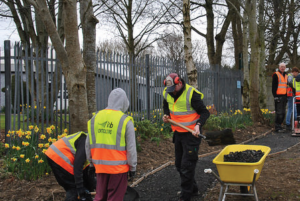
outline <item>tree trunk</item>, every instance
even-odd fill
[[[94,16],[93,11],[93,5],[91,0],[80,0],[80,14],[82,27],[83,39],[83,58],[87,69],[86,80],[86,85],[88,93],[87,94],[88,106],[89,118],[92,118],[92,113],[97,111],[96,104],[96,99],[95,82],[96,60],[96,24],[100,21]]]
[[[247,15],[244,11],[243,18],[243,73],[244,77],[243,84],[243,91],[242,95],[243,99],[243,108],[250,108],[250,100],[249,96],[250,92],[249,83],[250,83],[249,72],[248,52],[248,20]]]
[[[260,73],[259,71],[260,90],[259,98],[260,102],[260,107],[262,108],[266,108],[267,106],[267,96],[266,98],[267,90],[266,77],[265,58],[266,58],[265,51],[265,39],[264,35],[265,31],[264,14],[264,0],[260,0],[259,3],[259,28],[258,30],[259,38],[260,53],[259,58],[259,65]]]
[[[64,1],[63,5],[64,11],[65,32],[66,40],[66,50],[63,44],[55,27],[55,25],[52,19],[45,0],[37,1],[29,0],[31,4],[35,6],[38,13],[43,21],[47,31],[51,39],[53,45],[55,49],[59,60],[62,66],[63,72],[66,79],[69,101],[70,119],[71,123],[70,128],[70,134],[79,131],[87,131],[87,127],[86,124],[88,120],[87,91],[86,86],[86,68],[83,61],[80,50],[78,34],[77,11],[77,1],[75,0]]]
[[[190,85],[197,89],[198,89],[197,76],[197,70],[195,67],[192,55],[192,51],[191,32],[190,11],[190,0],[183,0],[183,24],[184,44],[184,58],[187,70],[187,74],[189,82]]]
[[[260,122],[264,122],[264,120],[259,104],[259,57],[260,55],[259,42],[257,30],[256,15],[256,1],[246,0],[246,6],[248,15],[249,23],[249,35],[251,52],[250,67],[250,100],[251,116],[254,123]]]

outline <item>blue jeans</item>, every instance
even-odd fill
[[[286,118],[286,125],[291,125],[291,117],[293,109],[293,97],[287,97],[287,106],[288,108]],[[298,119],[297,118],[297,114],[296,103],[294,106],[294,120]]]

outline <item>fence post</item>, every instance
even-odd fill
[[[149,54],[146,54],[146,88],[147,94],[146,92],[147,102],[147,119],[150,120],[150,69],[149,58]]]
[[[9,139],[6,135],[10,129],[11,123],[11,63],[10,56],[11,58],[10,51],[10,40],[6,40],[4,41],[4,45],[5,53],[4,51],[5,63],[5,142],[8,143],[9,143]]]

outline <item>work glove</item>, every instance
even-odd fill
[[[128,175],[129,173],[129,181],[132,181],[134,176],[135,176],[136,172],[134,171],[129,171]]]
[[[83,201],[91,201],[93,200],[89,191],[85,188],[77,188],[78,200]]]
[[[90,176],[94,176],[95,174],[95,167],[94,166],[90,166],[88,172],[89,177]]]

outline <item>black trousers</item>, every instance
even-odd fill
[[[280,128],[282,123],[283,123],[285,116],[286,109],[287,97],[285,96],[281,96],[283,97],[278,97],[277,101],[276,99],[275,102],[275,129],[279,129]]]
[[[54,175],[59,185],[63,187],[65,189],[66,193],[66,201],[77,201],[77,193],[74,175],[71,174],[53,161],[48,157],[47,156],[48,163],[51,168]],[[83,184],[86,189],[90,191],[94,191],[96,187],[96,180],[94,176],[93,175],[89,175],[89,166],[83,170]]]
[[[180,175],[181,181],[181,198],[185,201],[190,201],[193,192],[197,192],[198,188],[197,183],[194,177],[195,175],[195,170],[198,159],[198,152],[200,143],[202,138],[198,138],[194,137],[190,132],[180,133],[175,131],[173,137],[173,141],[175,145],[175,164],[176,168]]]

